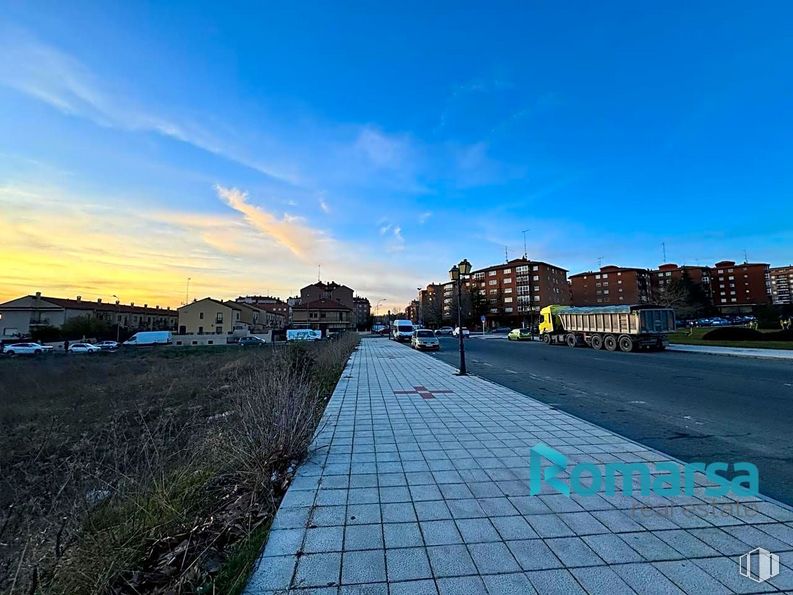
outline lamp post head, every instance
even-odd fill
[[[460,270],[458,266],[459,265],[454,265],[449,271],[450,279],[453,281],[458,281],[460,278]]]
[[[470,262],[466,258],[458,264],[460,274],[464,276],[470,274],[472,266]]]

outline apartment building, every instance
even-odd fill
[[[687,277],[693,283],[699,285],[708,299],[712,300],[711,275],[711,268],[703,266],[678,265],[673,263],[660,264],[658,269],[651,271],[653,288],[659,292],[667,288],[672,281],[679,281]]]
[[[357,328],[362,330],[368,326],[371,313],[371,305],[368,299],[364,297],[356,296],[353,299],[355,324]]]
[[[323,282],[319,281],[301,289],[300,294],[301,303],[306,304],[320,300],[333,301],[342,304],[351,311],[355,310],[354,295],[354,291],[350,288],[344,285],[333,282]]]
[[[178,308],[178,334],[216,334],[221,335],[232,334],[235,328],[240,329],[243,322],[243,306],[232,301],[224,302],[208,297],[196,300],[191,303]]]
[[[122,328],[134,331],[143,330],[175,330],[177,323],[177,311],[168,307],[128,304],[123,304],[118,301],[113,302],[83,300],[80,295],[74,299],[43,296],[40,291],[34,294],[25,296],[0,304],[0,337],[27,337],[33,329],[49,326],[60,328],[67,320],[77,317],[90,317],[107,322],[111,326],[118,325]]]
[[[441,284],[428,284],[425,289],[419,290],[418,297],[418,306],[417,321],[431,328],[439,328],[443,323],[445,310],[444,299],[444,286]]]
[[[570,276],[571,294],[571,303],[575,306],[616,305],[625,304],[644,304],[652,302],[653,292],[653,276],[651,271],[646,269],[609,265],[601,267],[599,271],[588,271]]]
[[[289,317],[289,307],[288,303],[276,297],[270,296],[255,296],[240,296],[235,301],[239,303],[243,303],[251,305],[261,310],[279,315],[286,322]]]
[[[793,265],[781,267],[773,267],[769,269],[769,273],[771,288],[771,296],[773,304],[789,304],[793,303],[791,296],[791,287],[793,287]]]
[[[722,261],[715,264],[711,272],[711,283],[713,304],[723,312],[728,313],[735,311],[749,311],[752,306],[770,304],[772,300],[772,290],[769,264],[763,263],[747,263],[737,264],[733,261]]]
[[[521,258],[511,260],[504,264],[495,265],[473,271],[468,282],[472,295],[478,295],[478,309],[487,319],[487,326],[517,326],[523,324],[533,311],[535,322],[541,308],[547,305],[555,304],[568,305],[570,301],[566,269],[544,262]]]
[[[262,332],[274,329],[281,329],[285,327],[286,320],[284,315],[274,313],[268,310],[246,303],[235,301],[233,302],[224,302],[231,306],[240,308],[241,313],[239,319],[240,324],[235,330],[247,330],[252,333]]]
[[[308,328],[321,331],[324,337],[339,332],[355,329],[354,313],[352,309],[341,303],[331,299],[322,298],[309,302],[301,299],[301,303],[292,307],[292,320],[291,327],[296,328]]]

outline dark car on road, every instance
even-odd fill
[[[249,336],[247,337],[241,337],[238,342],[241,347],[259,347],[264,346],[268,343],[265,340],[255,336]]]

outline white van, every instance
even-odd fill
[[[410,342],[414,328],[413,323],[409,320],[396,320],[392,322],[391,329],[391,340]]]
[[[128,340],[123,343],[126,346],[147,346],[172,343],[172,333],[169,331],[146,331],[142,332],[138,332],[131,336]]]

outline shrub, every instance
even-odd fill
[[[722,327],[711,330],[703,336],[703,340],[716,341],[764,341],[764,334],[756,330],[742,327]]]
[[[764,333],[763,336],[764,340],[771,341],[793,341],[793,329],[787,329],[785,330],[779,330],[774,332]]]

